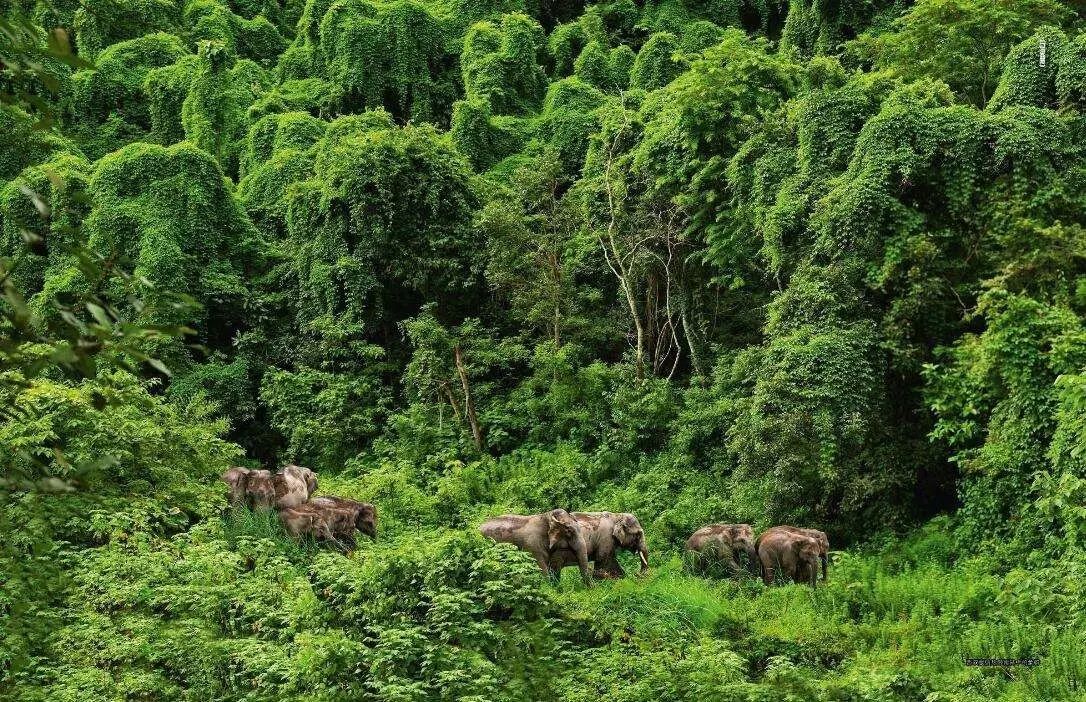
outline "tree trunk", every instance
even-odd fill
[[[440,385],[441,390],[444,392],[454,412],[455,417],[459,423],[462,419],[462,413],[458,402],[447,382],[442,381]]]
[[[470,391],[470,387],[468,377],[461,350],[460,345],[456,344],[454,348],[455,361],[458,373],[460,377],[464,393],[464,403],[465,411],[471,430],[476,449],[481,452],[483,449],[483,440],[482,431],[478,421],[473,399]]]
[[[692,364],[701,384],[705,387],[708,383],[708,377],[702,363],[698,348],[699,343],[694,334],[694,330],[689,319],[688,302],[684,300],[681,312],[681,320],[685,337],[690,351]]]

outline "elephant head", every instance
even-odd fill
[[[246,489],[247,500],[252,508],[270,509],[276,506],[276,493],[273,475],[267,470],[252,470],[249,474]]]
[[[819,557],[821,565],[822,575],[823,580],[828,579],[828,565],[833,563],[829,553],[830,544],[828,536],[825,532],[816,529],[806,528],[802,528],[786,525],[781,525],[770,528],[767,532],[777,531],[781,531],[803,535],[811,538],[819,545]]]
[[[618,514],[614,516],[612,535],[617,546],[632,552],[637,552],[640,560],[642,574],[648,570],[648,551],[644,531],[636,517],[631,514]]]
[[[377,513],[374,505],[367,503],[362,503],[359,507],[355,522],[356,528],[363,533],[375,540],[377,539]]]
[[[546,545],[548,553],[552,554],[561,549],[568,549],[575,554],[582,578],[586,585],[591,586],[592,580],[591,571],[588,564],[588,548],[584,533],[580,524],[574,517],[565,510],[558,508],[544,514],[547,527]]]
[[[228,486],[230,503],[235,506],[245,504],[246,500],[248,482],[251,471],[247,468],[235,466],[232,466],[222,474],[221,478]]]
[[[748,568],[757,576],[758,570],[758,558],[755,543],[755,538],[753,530],[751,526],[746,524],[738,524],[732,535],[732,539],[733,551],[736,556],[740,551],[746,555]]]
[[[283,468],[283,474],[292,474],[304,482],[308,499],[317,489],[318,485],[317,476],[315,472],[308,468],[291,464]]]
[[[350,499],[333,496],[320,496],[310,500],[307,504],[319,509],[339,512],[346,515],[345,531],[349,532],[356,529],[376,540],[377,536],[377,513],[374,505]]]
[[[797,572],[795,578],[798,582],[801,578],[813,587],[817,587],[820,562],[820,554],[821,550],[818,542],[814,538],[799,536],[794,545],[797,557]]]
[[[564,546],[573,548],[578,540],[583,541],[583,536],[580,526],[574,518],[564,509],[555,509],[547,513],[547,545],[549,550],[553,551]]]
[[[753,528],[748,524],[715,523],[701,527],[690,536],[686,543],[686,550],[698,554],[694,559],[695,563],[701,564],[700,558],[706,556],[713,560],[720,559],[726,562],[733,573],[740,572],[739,564],[744,553],[747,557],[749,570],[757,576],[759,569],[759,560]]]
[[[276,505],[279,509],[298,506],[306,502],[316,488],[317,482],[315,473],[307,468],[291,464],[283,467],[273,478],[276,496]]]

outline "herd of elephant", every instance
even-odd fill
[[[236,506],[246,506],[252,509],[275,509],[285,530],[294,537],[310,536],[318,540],[331,542],[341,547],[352,548],[355,544],[354,534],[356,530],[377,539],[377,512],[372,504],[334,496],[312,497],[318,486],[317,475],[310,469],[295,465],[287,465],[274,474],[267,470],[231,467],[220,477],[228,485],[230,503]]]
[[[644,531],[635,514],[602,512],[568,512],[561,508],[538,514],[497,516],[480,524],[481,534],[495,541],[509,543],[531,554],[545,575],[555,576],[566,566],[577,565],[586,584],[591,584],[593,578],[620,578],[626,575],[616,556],[621,549],[637,554],[642,574],[648,570],[648,548]],[[285,530],[296,539],[305,536],[349,548],[355,546],[355,531],[377,538],[377,512],[374,505],[336,496],[312,496],[318,486],[317,476],[311,469],[289,464],[274,474],[267,470],[231,467],[220,477],[228,485],[230,504],[256,509],[275,509]],[[824,581],[828,577],[829,539],[823,531],[789,526],[774,526],[757,537],[749,524],[715,524],[702,526],[687,539],[686,550],[698,561],[709,558],[727,564],[734,573],[742,572],[739,563],[745,557],[750,573],[761,576],[767,585],[781,579],[817,586],[819,567]]]
[[[554,509],[540,514],[526,515],[504,515],[487,520],[479,527],[482,534],[496,541],[510,543],[532,554],[541,570],[549,576],[556,576],[564,566],[577,565],[586,584],[591,584],[592,578],[624,577],[624,572],[616,557],[619,549],[638,554],[642,573],[648,569],[648,548],[643,528],[635,515],[627,513],[595,512],[568,512],[563,509]],[[828,578],[829,540],[825,533],[818,530],[781,525],[770,528],[757,537],[749,524],[717,524],[702,526],[687,539],[686,549],[696,562],[712,559],[727,564],[733,573],[743,572],[738,562],[745,557],[750,573],[761,576],[767,585],[784,579],[817,587],[819,569],[823,580]],[[595,566],[590,571],[589,560]]]

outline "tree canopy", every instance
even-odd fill
[[[0,699],[427,700],[1013,701],[1079,699],[1086,688],[1086,599],[1079,584],[1086,567],[1086,12],[1061,0],[601,0],[0,0],[0,647]],[[652,574],[582,589],[569,578],[543,583],[528,555],[483,539],[477,528],[486,517],[560,509],[636,513],[651,543]],[[382,537],[346,555],[288,536],[274,515],[229,507],[220,475],[231,465],[274,469],[291,462],[314,469],[323,492],[375,503]],[[817,526],[833,543],[835,574],[814,593],[695,573],[683,560],[685,539],[701,525]],[[975,657],[1039,660],[1024,668],[965,666]]]

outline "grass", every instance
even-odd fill
[[[679,554],[657,553],[647,576],[636,576],[636,563],[629,563],[625,579],[600,581],[586,590],[575,568],[566,568],[558,581],[543,584],[573,627],[593,634],[579,643],[593,648],[609,641],[633,646],[650,660],[713,642],[738,655],[745,662],[745,674],[751,685],[780,685],[780,675],[800,676],[820,691],[813,699],[1005,701],[1086,699],[1086,633],[1046,627],[1006,606],[1006,589],[1001,579],[973,561],[949,564],[942,554],[927,560],[922,549],[913,549],[922,555],[838,553],[828,582],[813,590],[808,586],[792,584],[767,587],[752,577],[724,579],[691,573]],[[223,535],[232,547],[246,540],[268,540],[298,568],[327,548],[309,541],[295,541],[282,530],[273,512],[230,511],[222,520]],[[966,667],[964,657],[1041,659],[1037,667]],[[394,529],[382,531],[381,549],[405,547],[419,529],[405,523]],[[366,560],[373,555],[362,551],[351,558]]]
[[[963,563],[953,570],[937,563],[883,564],[879,556],[840,555],[827,583],[814,590],[804,585],[764,586],[753,579],[724,581],[688,574],[678,557],[655,567],[647,577],[601,582],[591,589],[579,588],[571,572],[554,591],[572,617],[587,621],[600,631],[621,631],[647,649],[668,646],[681,639],[691,644],[706,638],[721,639],[746,659],[751,679],[758,682],[781,656],[804,668],[830,696],[840,686],[886,680],[886,686],[915,685],[924,692],[917,700],[1043,700],[1086,699],[1086,637],[1080,632],[1050,630],[1008,615],[999,602],[1000,580]],[[1011,658],[1041,657],[1037,667],[966,667],[964,657]],[[954,697],[940,694],[954,690]]]

